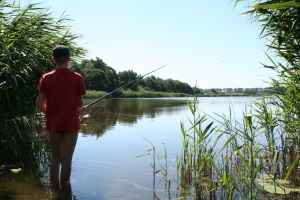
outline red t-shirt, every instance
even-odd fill
[[[47,118],[46,127],[47,130],[60,131],[77,131],[80,129],[80,125],[78,107],[78,97],[84,95],[86,92],[83,77],[79,74],[68,69],[56,69],[52,71],[43,75],[40,80],[38,87],[38,92],[45,94],[47,108],[46,113]]]

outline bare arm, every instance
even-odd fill
[[[85,113],[87,109],[86,106],[83,106],[83,98],[84,97],[80,96],[78,98],[78,111],[81,113]]]
[[[46,99],[44,93],[39,93],[37,98],[36,105],[37,108],[44,113],[46,113]]]

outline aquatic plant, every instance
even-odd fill
[[[74,55],[81,55],[85,50],[76,46],[75,41],[79,36],[71,32],[69,27],[66,23],[69,19],[63,15],[59,18],[55,19],[48,9],[41,8],[39,4],[28,4],[23,8],[17,2],[9,3],[5,0],[0,2],[0,97],[1,101],[0,108],[0,163],[6,162],[23,161],[35,159],[35,151],[33,143],[38,138],[36,132],[37,123],[41,116],[36,114],[35,101],[37,94],[36,88],[39,80],[42,74],[53,69],[55,65],[51,62],[52,50],[57,44],[64,44],[69,46]]]
[[[194,101],[192,103],[187,100],[187,105],[188,105],[192,114],[192,118],[188,120],[190,124],[188,129],[183,122],[181,123],[182,143],[182,155],[178,157],[176,164],[180,180],[178,182],[181,188],[183,195],[187,194],[194,198],[205,199],[209,199],[214,198],[215,194],[214,189],[217,183],[214,179],[213,162],[214,156],[215,154],[214,147],[217,143],[211,144],[211,134],[215,131],[217,127],[213,127],[213,122],[209,123],[203,130],[202,128],[203,124],[207,119],[205,115],[197,115],[197,97],[194,97]],[[191,187],[193,188],[194,192],[190,191]],[[216,141],[219,139],[217,137]]]
[[[195,97],[193,102],[186,101],[192,117],[188,117],[188,125],[181,121],[182,145],[182,152],[179,153],[176,160],[177,178],[170,178],[168,174],[169,162],[166,147],[164,156],[159,156],[156,152],[156,147],[148,140],[152,147],[142,155],[152,155],[153,159],[151,165],[153,172],[153,189],[155,199],[159,199],[155,192],[156,191],[155,182],[157,175],[161,174],[165,183],[165,190],[170,200],[173,195],[171,185],[176,184],[176,198],[209,199],[250,199],[273,198],[281,198],[277,195],[285,195],[291,199],[300,197],[294,193],[298,191],[297,187],[290,179],[291,176],[296,176],[294,172],[298,159],[292,160],[297,154],[290,149],[286,152],[286,147],[287,136],[282,128],[281,113],[282,113],[278,107],[274,107],[274,97],[267,97],[257,98],[247,105],[241,119],[236,119],[233,108],[229,108],[229,115],[221,114],[208,115],[200,112],[197,97]],[[159,162],[163,160],[164,158],[165,162]]]
[[[165,192],[169,199],[171,199],[171,179],[168,174],[168,161],[169,163],[168,157],[167,150],[164,144],[163,144],[165,152],[164,151],[164,155],[160,156],[157,154],[155,146],[149,140],[145,138],[145,139],[151,146],[151,148],[147,150],[142,154],[135,157],[137,158],[150,155],[152,156],[152,162],[150,162],[151,167],[153,170],[152,174],[153,178],[152,184],[153,198],[156,199],[160,199],[157,194],[156,191],[156,177],[160,172],[162,178],[158,181],[160,182],[163,181],[164,183]],[[159,161],[164,160],[164,165]]]

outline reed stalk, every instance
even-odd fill
[[[293,193],[289,194],[289,189],[280,183],[290,179],[289,187],[295,187],[294,181],[299,177],[296,167],[298,166],[299,158],[298,147],[291,144],[287,146],[287,134],[283,133],[280,111],[274,104],[273,100],[264,97],[255,101],[245,107],[242,120],[236,119],[232,108],[229,108],[229,115],[218,114],[214,117],[199,112],[196,97],[193,103],[186,102],[193,117],[188,117],[188,127],[181,121],[182,147],[182,153],[176,157],[176,162],[177,176],[176,180],[169,178],[168,171],[169,165],[166,147],[164,145],[165,153],[161,158],[156,154],[154,145],[148,141],[153,147],[147,151],[152,151],[153,161],[151,165],[153,169],[153,179],[155,183],[155,174],[161,173],[165,182],[165,190],[168,194],[168,198],[171,199],[171,182],[175,182],[177,186],[176,198],[209,199],[215,200],[240,199],[259,199],[268,197],[273,198],[277,198],[277,193],[282,191],[292,199],[300,197]],[[265,185],[274,189],[266,190],[270,193],[267,196],[263,185],[259,184],[262,177],[266,177]],[[160,163],[160,169],[157,169],[157,163],[164,159],[164,165]],[[209,122],[210,118],[214,122]]]
[[[76,55],[82,55],[85,51],[81,48],[76,46],[74,41],[80,36],[75,34],[71,33],[70,28],[66,23],[70,20],[64,15],[59,18],[54,18],[48,9],[40,7],[40,4],[29,4],[21,8],[19,4],[13,0],[12,4],[5,0],[0,1],[0,84],[0,97],[1,101],[0,108],[0,163],[20,161],[22,162],[35,160],[35,150],[31,141],[36,141],[36,135],[35,128],[32,129],[32,125],[38,122],[35,117],[36,113],[35,103],[37,94],[36,90],[40,76],[44,73],[54,69],[54,65],[51,61],[52,54],[52,50],[56,45],[61,44],[69,46],[76,60]]]

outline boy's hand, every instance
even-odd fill
[[[85,106],[83,106],[79,108],[79,113],[82,114],[82,115],[86,113],[87,109],[87,107]]]
[[[87,107],[85,106],[81,107],[78,108],[80,121],[81,123],[85,118],[85,114],[87,111]]]

